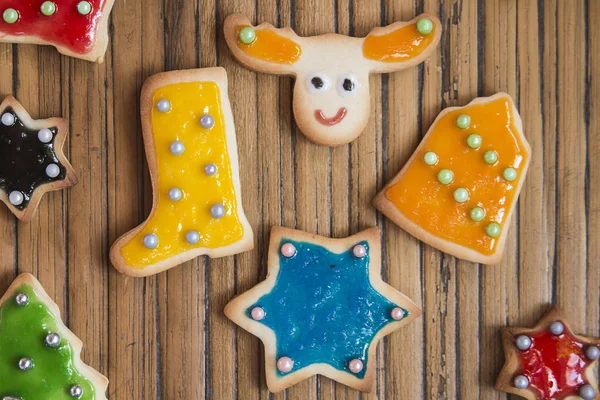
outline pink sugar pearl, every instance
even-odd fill
[[[391,311],[391,317],[395,320],[401,320],[404,316],[404,312],[401,308],[397,307]]]
[[[353,252],[354,256],[358,258],[361,258],[365,257],[367,251],[366,250],[365,246],[361,245],[356,245],[355,247],[354,245]]]
[[[363,363],[361,360],[357,359],[354,359],[350,361],[349,365],[349,369],[354,373],[358,373],[362,371],[363,367]]]
[[[258,321],[264,319],[265,315],[265,312],[263,308],[259,307],[254,307],[251,311],[251,315],[253,319]]]
[[[295,255],[296,251],[296,249],[293,244],[289,243],[285,243],[281,248],[281,252],[283,256],[289,258]]]
[[[291,371],[293,367],[294,363],[292,359],[284,356],[280,358],[277,362],[277,367],[280,372],[286,373]]]

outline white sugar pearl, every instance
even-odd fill
[[[520,389],[526,389],[529,385],[529,381],[527,377],[523,375],[519,375],[515,377],[513,383],[515,388]]]
[[[515,343],[518,349],[523,351],[529,349],[531,345],[531,340],[528,336],[524,335],[519,335],[516,339]]]
[[[555,335],[560,335],[562,334],[564,330],[564,326],[561,322],[557,321],[556,321],[551,324],[549,329],[552,334]]]
[[[9,113],[4,113],[1,118],[1,121],[3,125],[8,126],[12,126],[15,122],[15,117],[13,114]]]
[[[210,176],[214,175],[217,171],[217,167],[216,165],[211,163],[212,164],[207,164],[204,169],[205,173]]]
[[[22,193],[18,191],[14,191],[9,194],[9,202],[13,205],[17,206],[22,204],[24,201],[24,197]]]
[[[209,129],[213,127],[215,123],[214,119],[211,115],[207,114],[206,114],[201,117],[200,122],[201,126],[206,129]]]
[[[44,128],[38,131],[38,140],[43,143],[47,143],[51,142],[53,138],[53,134],[52,133],[49,129],[45,128]]]
[[[596,393],[593,387],[589,384],[584,384],[586,385],[581,386],[579,390],[579,394],[583,400],[592,400],[596,397]]]
[[[158,245],[158,237],[154,234],[149,234],[143,237],[143,244],[146,248],[151,249],[155,249]]]
[[[178,188],[171,188],[169,192],[169,198],[173,201],[177,201],[181,199],[182,197],[182,191]]]
[[[593,345],[591,345],[586,349],[585,353],[587,358],[591,360],[595,360],[599,358],[600,356],[600,350],[597,346]]]
[[[157,106],[158,111],[162,113],[168,112],[171,108],[171,105],[169,101],[165,99],[160,99],[157,103],[156,108]]]
[[[60,173],[60,168],[58,165],[54,164],[49,164],[46,168],[45,172],[48,177],[53,178],[57,177]]]
[[[173,141],[170,146],[170,150],[173,155],[180,155],[184,152],[185,148],[184,144],[182,142],[178,141]]]
[[[188,243],[193,245],[198,243],[200,239],[200,236],[198,232],[193,230],[192,231],[188,231],[186,234],[186,240]]]

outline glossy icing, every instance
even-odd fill
[[[345,371],[361,378],[366,374],[366,368],[356,373],[350,371],[350,361],[357,359],[367,366],[368,349],[376,334],[387,324],[395,321],[392,317],[392,312],[397,306],[374,289],[369,280],[369,244],[365,241],[360,243],[368,252],[363,258],[356,257],[351,248],[340,254],[333,253],[324,247],[312,243],[281,239],[280,248],[290,242],[297,251],[291,258],[279,253],[280,268],[275,287],[246,310],[246,316],[252,319],[252,312],[257,306],[264,310],[264,317],[258,321],[275,332],[277,349],[276,360],[289,356],[294,363],[290,373],[316,363],[327,363],[339,370]],[[403,319],[408,315],[408,311],[403,309]],[[279,376],[286,375],[278,370]]]
[[[221,103],[221,94],[218,85],[212,82],[188,82],[169,85],[154,91],[151,112],[152,133],[157,169],[156,184],[158,192],[154,211],[141,231],[121,248],[121,253],[127,265],[140,269],[195,248],[218,248],[234,243],[243,237],[244,229],[238,217],[238,207],[227,146],[225,121]],[[154,249],[144,248],[143,237],[154,233],[158,238],[158,246]],[[200,125],[200,118],[207,113],[214,117],[214,126],[208,130]],[[170,147],[174,140],[181,141],[186,147],[181,155],[171,154]],[[215,204],[223,204],[226,214],[220,218],[212,218],[211,209]],[[170,111],[160,112],[155,105],[162,99],[167,99],[171,105]],[[186,239],[186,235],[191,229],[199,233],[199,241],[191,245]],[[173,187],[182,190],[182,198],[176,202],[169,198],[169,192]],[[213,175],[206,174],[205,166],[212,163],[218,167]]]
[[[299,59],[302,53],[302,49],[300,45],[270,29],[255,29],[256,38],[252,43],[248,44],[243,43],[239,38],[239,33],[246,26],[236,26],[236,34],[238,47],[250,56],[266,61],[282,64],[293,64]]]
[[[25,306],[18,306],[14,296],[0,306],[0,378],[0,397],[10,396],[24,400],[42,399],[47,400],[63,400],[69,398],[68,392],[71,386],[78,385],[83,389],[83,394],[79,399],[92,400],[96,398],[94,386],[76,370],[74,362],[74,353],[71,345],[63,338],[58,348],[51,348],[45,344],[44,339],[48,333],[60,333],[56,321],[56,317],[40,299],[34,289],[27,285],[22,285],[16,292],[27,293],[30,302]],[[27,371],[20,371],[17,364],[22,357],[27,357],[32,359],[34,367]]]
[[[464,107],[447,113],[437,120],[419,151],[403,171],[403,176],[385,190],[385,196],[401,211],[404,216],[428,232],[438,237],[474,250],[485,255],[493,255],[500,237],[492,238],[486,234],[486,226],[494,221],[504,230],[507,212],[514,202],[518,185],[523,178],[522,172],[527,163],[529,155],[515,127],[512,103],[508,97],[503,97],[491,102]],[[446,185],[440,184],[437,175],[442,168],[453,172],[453,181]],[[452,194],[458,188],[468,189],[469,199],[463,203],[456,202]],[[476,132],[482,139],[481,145],[476,149],[469,148],[466,137]],[[467,130],[456,126],[457,116],[464,113],[472,118]],[[470,218],[470,210],[477,206],[484,210],[485,217],[477,222]],[[492,165],[485,163],[484,153],[491,150],[496,151],[499,157],[497,162]],[[517,179],[511,182],[503,178],[503,170],[512,166],[517,172]],[[427,152],[436,152],[439,161],[434,165],[428,165],[422,160]]]
[[[107,0],[88,0],[92,7],[91,13],[82,16],[76,8],[80,0],[53,0],[56,7],[54,14],[47,16],[43,14],[40,8],[43,1],[37,0],[0,0],[0,12],[8,8],[15,8],[19,14],[19,18],[14,24],[9,24],[0,19],[0,35],[5,34],[16,36],[34,36],[52,44],[62,46],[76,53],[83,54],[90,52],[94,48],[99,20]]]
[[[580,386],[587,382],[584,376],[584,370],[590,364],[585,355],[584,344],[577,341],[572,333],[565,328],[564,333],[557,336],[547,331],[542,332],[534,336],[530,336],[532,341],[531,347],[524,351],[519,351],[521,360],[522,369],[519,373],[525,375],[529,380],[529,389],[535,391],[539,399],[563,399],[569,395],[576,395]]]
[[[52,140],[48,143],[43,143],[38,138],[38,130],[27,129],[11,107],[7,107],[1,114],[9,113],[15,116],[15,122],[11,127],[0,123],[0,188],[8,195],[13,191],[18,191],[24,194],[24,202],[14,207],[20,210],[25,209],[34,193],[35,189],[44,184],[65,179],[67,171],[57,158],[54,147],[54,142],[57,132],[57,128],[48,128],[52,133]],[[58,165],[59,173],[56,177],[49,177],[46,173],[46,169],[51,164]]]
[[[408,61],[422,54],[435,39],[435,23],[430,34],[424,35],[418,32],[416,21],[399,29],[383,35],[379,35],[371,34],[366,37],[363,44],[363,54],[365,58],[383,62],[391,62]]]

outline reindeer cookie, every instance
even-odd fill
[[[0,12],[2,16],[0,23],[0,42],[51,45],[57,48],[60,53],[89,61],[102,63],[108,44],[108,28],[109,16],[115,0],[28,0],[0,0]]]
[[[243,328],[261,339],[265,347],[266,378],[269,391],[278,392],[313,375],[320,374],[356,389],[369,392],[374,386],[376,346],[380,339],[412,321],[420,315],[420,310],[411,300],[384,282],[381,277],[380,236],[378,228],[370,228],[353,236],[341,239],[331,239],[287,228],[274,227],[271,232],[267,279],[228,303],[225,309],[226,316]]]
[[[442,111],[433,124],[413,155],[402,169],[374,200],[375,207],[401,227],[417,238],[447,253],[469,261],[493,265],[501,261],[510,221],[529,165],[531,150],[522,132],[521,120],[512,100],[508,94],[500,93],[490,97],[476,99],[464,107],[453,107]]]
[[[437,45],[441,36],[441,24],[436,17],[424,14],[409,22],[397,22],[382,28],[375,28],[366,38],[356,38],[335,34],[329,34],[312,37],[300,37],[290,28],[277,29],[266,23],[253,27],[244,15],[234,14],[225,19],[224,30],[226,41],[235,57],[248,67],[262,72],[294,76],[296,80],[294,91],[293,108],[296,121],[303,133],[311,140],[322,145],[335,146],[349,143],[361,134],[368,122],[370,107],[369,74],[399,71],[414,66],[424,61]]]
[[[233,118],[227,92],[227,78],[224,68],[218,68],[175,71],[154,75],[145,82],[141,96],[141,112],[144,141],[153,188],[153,207],[150,215],[144,223],[119,238],[111,248],[110,257],[114,266],[125,275],[145,276],[157,273],[202,255],[217,257],[236,254],[253,248],[253,232],[243,211],[239,177],[237,148]]]

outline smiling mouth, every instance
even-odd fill
[[[323,125],[328,126],[332,126],[337,124],[343,120],[347,113],[347,108],[341,107],[337,112],[335,116],[328,118],[324,115],[322,110],[315,110],[314,115],[315,115],[315,119]]]

